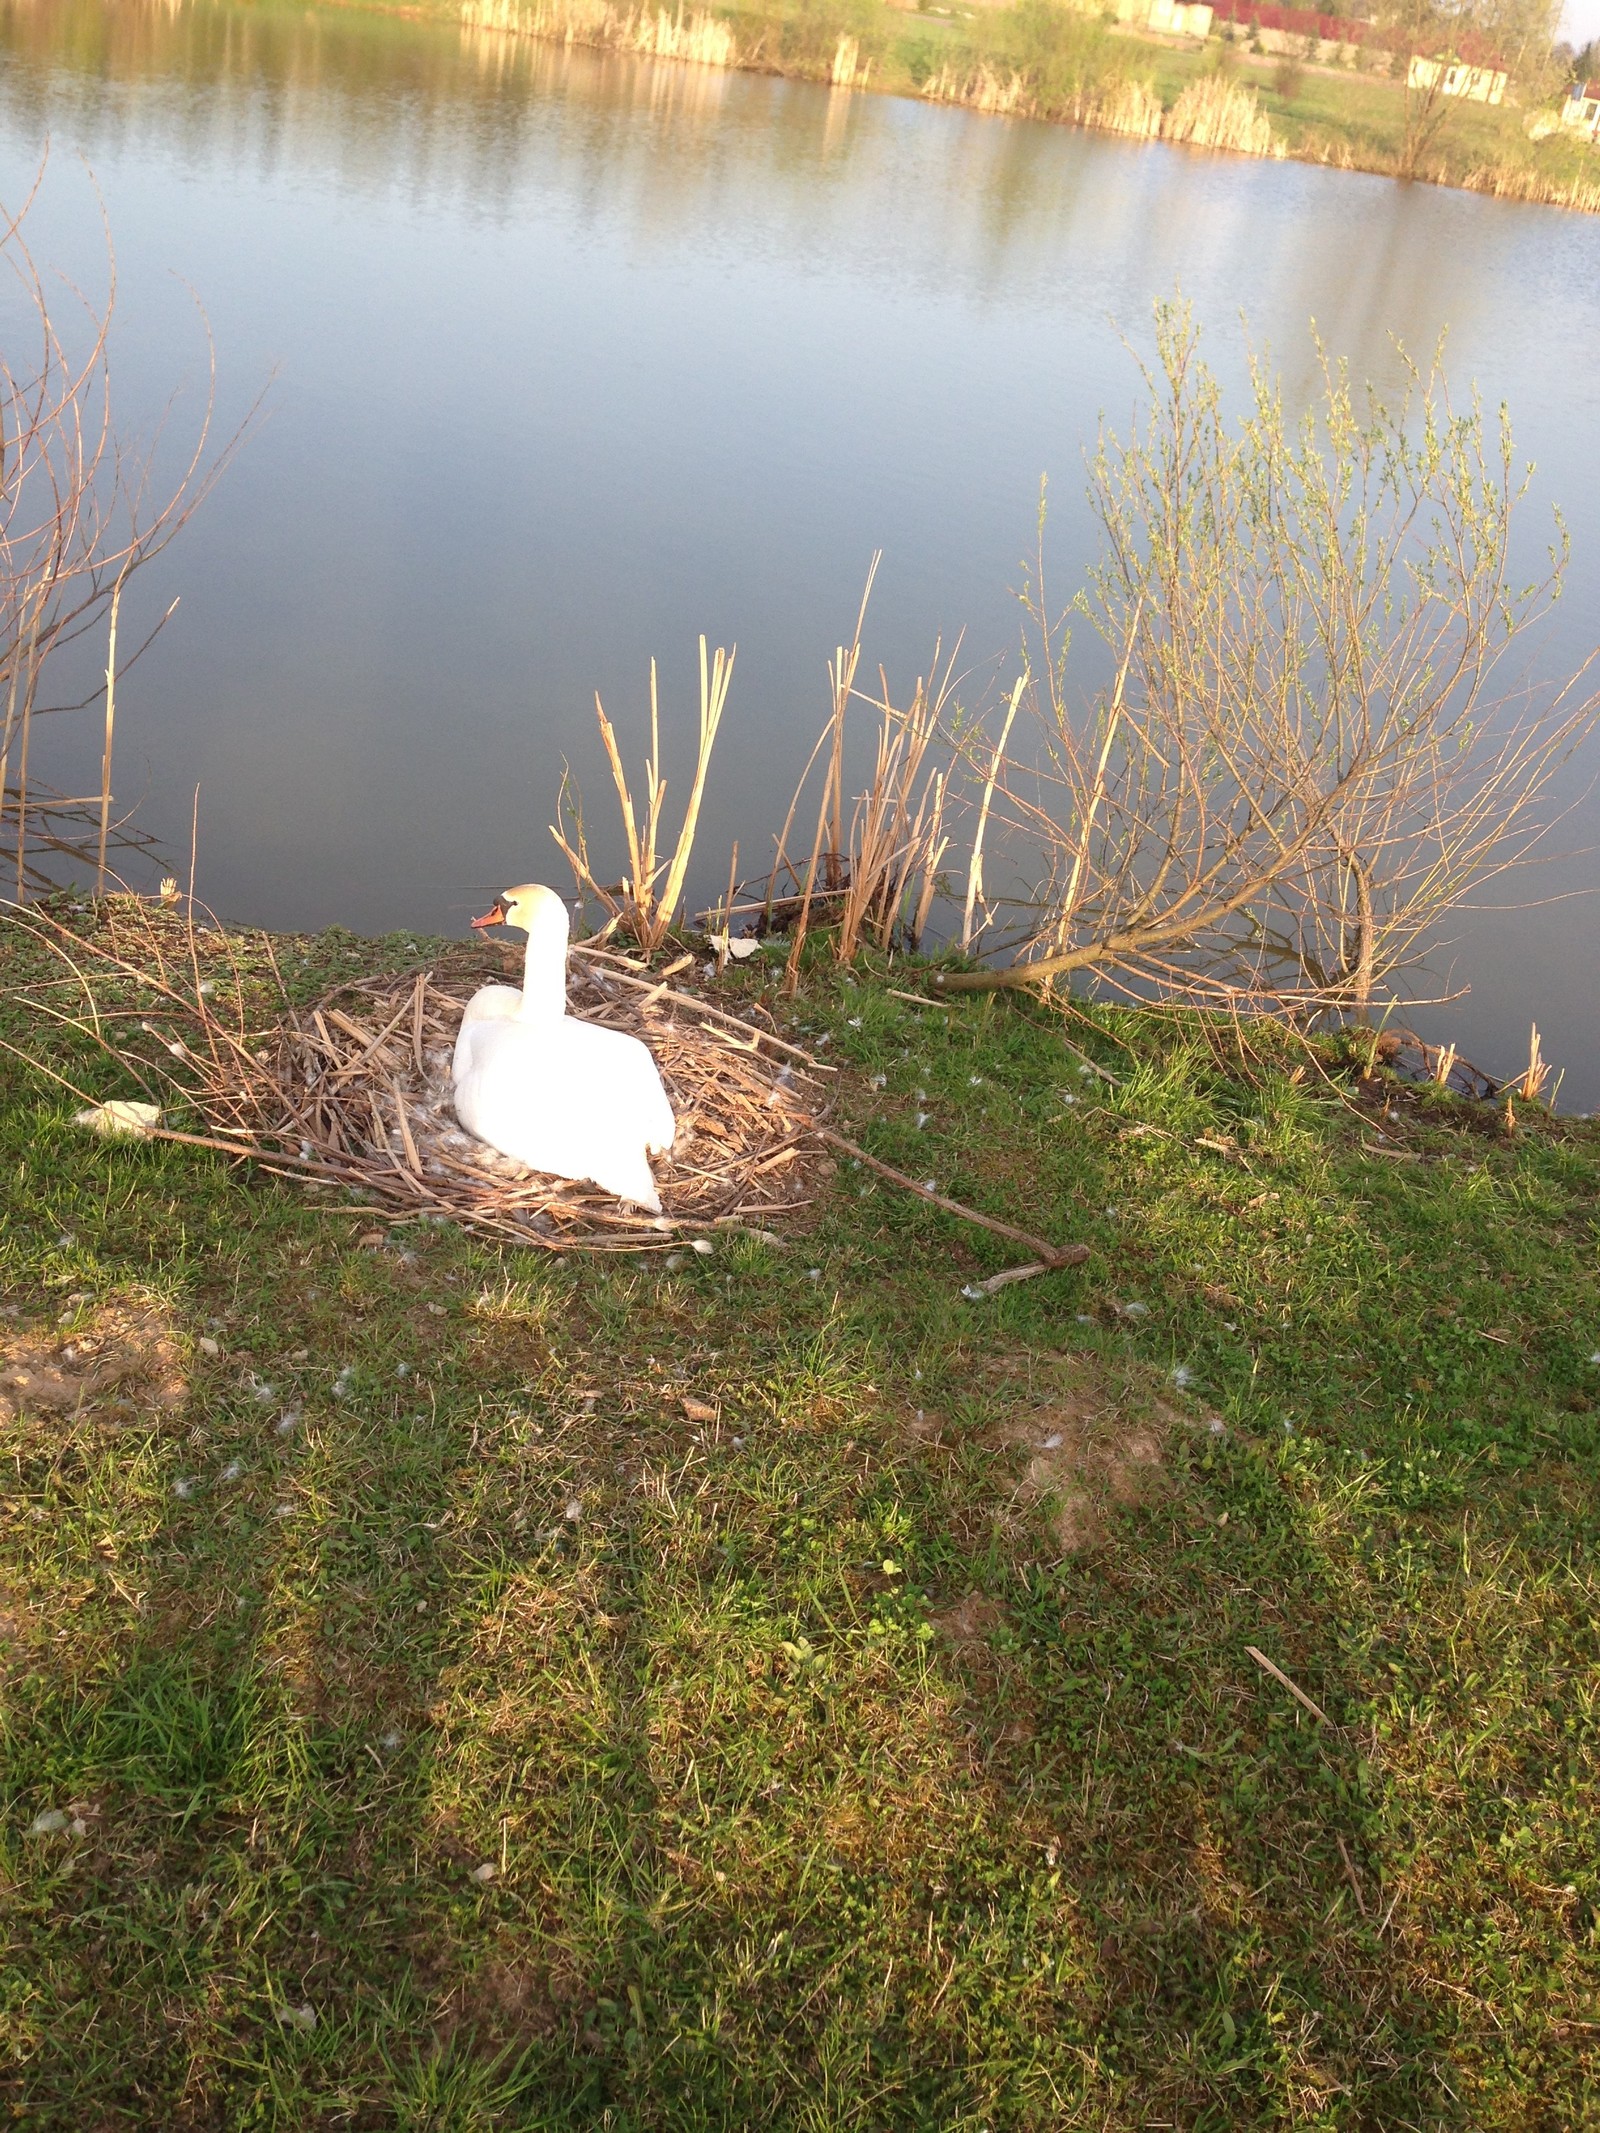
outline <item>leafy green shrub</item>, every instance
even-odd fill
[[[830,74],[841,37],[856,39],[862,59],[880,56],[884,42],[882,10],[871,0],[792,0],[792,6],[777,25],[774,55],[783,70],[825,77]]]
[[[1125,77],[1126,65],[1120,46],[1099,20],[1051,0],[1017,0],[1017,4],[993,17],[982,40],[989,63],[1008,67],[1024,80],[1041,115],[1069,109],[1091,95],[1102,95]]]

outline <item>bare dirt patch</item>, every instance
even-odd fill
[[[188,1388],[180,1346],[170,1325],[158,1311],[146,1304],[113,1299],[97,1307],[86,1323],[69,1330],[9,1324],[0,1329],[0,1421],[11,1422],[25,1415],[77,1416],[87,1408],[107,1401],[169,1412],[182,1407]]]
[[[997,1372],[1024,1380],[1028,1387],[1018,1407],[998,1424],[991,1441],[1025,1456],[1010,1499],[1013,1506],[1045,1506],[1052,1532],[1065,1553],[1081,1553],[1105,1544],[1113,1513],[1156,1501],[1172,1485],[1163,1453],[1172,1430],[1186,1420],[1167,1404],[1142,1394],[1137,1384],[1115,1384],[1086,1358],[1032,1357],[999,1361]]]
[[[1000,1603],[979,1592],[972,1592],[930,1617],[933,1627],[958,1648],[969,1647],[985,1642],[989,1636],[1005,1619],[1005,1611]]]

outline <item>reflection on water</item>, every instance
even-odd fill
[[[886,548],[869,654],[905,677],[964,625],[976,697],[1016,656],[1015,586],[1048,474],[1055,583],[1070,589],[1089,553],[1080,460],[1102,414],[1127,419],[1153,298],[1180,288],[1196,302],[1223,375],[1237,381],[1249,342],[1270,347],[1292,402],[1315,390],[1310,327],[1387,390],[1404,380],[1397,342],[1425,356],[1447,329],[1451,375],[1509,403],[1541,472],[1525,527],[1531,567],[1557,500],[1574,530],[1575,570],[1545,657],[1572,666],[1592,648],[1600,599],[1596,337],[1600,308],[1591,219],[1291,165],[1246,162],[695,67],[618,60],[442,25],[294,7],[46,0],[0,8],[0,181],[14,201],[49,137],[53,160],[32,230],[41,253],[94,283],[99,210],[70,150],[84,153],[104,194],[120,257],[119,389],[147,417],[201,367],[186,283],[206,305],[230,415],[275,371],[270,417],[145,599],[184,595],[179,618],[127,688],[127,795],[145,785],[144,820],[179,836],[201,782],[202,876],[221,909],[283,923],[458,925],[479,886],[551,869],[547,830],[565,757],[598,789],[592,692],[624,723],[639,716],[651,651],[677,715],[689,719],[696,633],[741,646],[706,828],[708,886],[736,834],[748,863],[778,819],[825,697],[824,658],[852,617],[867,555]],[[1520,1054],[1532,1015],[1588,1101],[1600,1096],[1593,931],[1583,902],[1463,920],[1453,969],[1474,991],[1449,1026],[1491,1066]],[[1580,806],[1565,841],[1592,842]]]

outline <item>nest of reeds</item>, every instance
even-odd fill
[[[655,1056],[679,1126],[672,1153],[654,1164],[664,1212],[655,1218],[591,1187],[534,1173],[466,1135],[452,1110],[450,1061],[463,1008],[480,983],[514,974],[519,958],[473,943],[416,969],[343,978],[310,1006],[292,1006],[269,936],[227,933],[178,908],[120,896],[100,908],[97,925],[79,932],[49,909],[28,913],[29,930],[50,955],[42,980],[23,989],[46,1020],[92,1038],[141,1083],[150,1102],[100,1105],[83,1123],[214,1146],[315,1185],[348,1187],[397,1216],[447,1218],[489,1235],[551,1250],[668,1248],[679,1233],[716,1226],[765,1233],[809,1204],[822,1155],[813,1120],[825,1070],[774,1030],[671,982],[689,957],[654,977],[629,957],[578,942],[570,952],[568,992],[572,1013],[641,1038]],[[49,1063],[50,1045],[33,1062],[80,1097],[90,1093]]]
[[[397,1209],[442,1214],[494,1234],[555,1247],[659,1243],[681,1227],[731,1226],[760,1230],[795,1213],[809,1199],[802,1149],[812,1122],[805,1084],[815,1083],[803,1055],[770,1032],[669,984],[633,974],[621,959],[578,947],[570,957],[568,995],[571,1013],[642,1039],[655,1057],[678,1123],[673,1151],[654,1163],[664,1211],[647,1217],[593,1187],[536,1174],[467,1135],[456,1120],[451,1097],[450,1059],[464,1007],[484,975],[482,965],[352,981],[284,1022],[270,1066],[282,1109],[275,1138],[293,1144],[295,1157]]]

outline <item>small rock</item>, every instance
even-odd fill
[[[565,1508],[564,1516],[568,1522],[575,1523],[582,1517],[582,1505],[581,1500],[576,1498],[569,1501]]]
[[[498,1869],[494,1861],[484,1861],[471,1870],[471,1879],[480,1884],[487,1884],[496,1878]]]
[[[214,1358],[220,1354],[220,1345],[214,1337],[202,1335],[199,1339],[197,1344],[201,1353],[207,1357]]]

